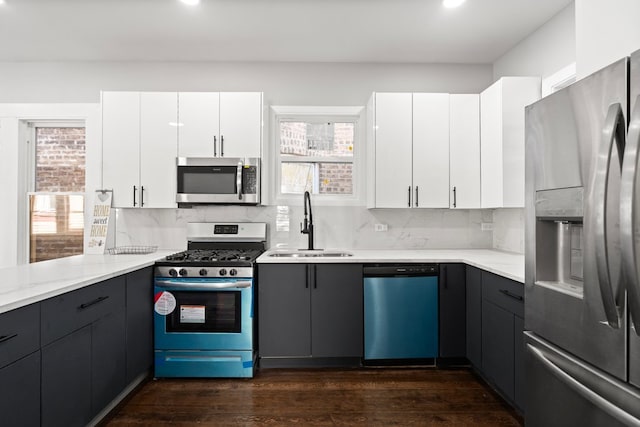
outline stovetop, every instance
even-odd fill
[[[206,265],[219,266],[224,264],[235,265],[239,262],[244,262],[253,263],[255,259],[264,251],[256,249],[191,249],[170,255],[166,257],[165,261],[171,263],[173,262],[188,265],[197,265],[193,263],[200,265]]]

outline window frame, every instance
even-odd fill
[[[334,194],[312,194],[314,205],[335,206],[358,206],[365,205],[365,172],[364,168],[366,157],[365,118],[365,108],[361,106],[315,106],[271,106],[271,149],[266,151],[271,155],[264,162],[269,165],[271,186],[269,192],[273,204],[280,205],[293,205],[302,203],[302,194],[281,193],[281,166],[283,158],[280,153],[280,121],[303,121],[320,122],[354,123],[354,148],[352,161],[338,162],[352,164],[352,177],[353,193],[348,195]],[[333,157],[311,157],[307,158],[315,161],[340,160]]]

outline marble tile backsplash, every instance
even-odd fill
[[[493,248],[506,251],[524,254],[524,221],[525,211],[521,208],[511,208],[509,209],[495,209],[493,215],[494,228],[493,233]]]
[[[412,249],[492,248],[495,241],[494,232],[481,230],[481,222],[494,222],[494,210],[400,209],[367,209],[363,207],[342,207],[314,206],[315,248]],[[162,249],[186,249],[186,223],[191,222],[267,222],[269,231],[268,243],[270,248],[303,248],[307,246],[307,236],[300,233],[300,223],[303,217],[302,206],[268,206],[256,207],[234,206],[209,206],[189,209],[115,209],[115,227],[111,231],[116,246],[133,245],[156,245]],[[374,224],[387,224],[388,231],[376,233]],[[513,247],[518,245],[500,241],[502,246]],[[505,239],[511,238],[511,233],[505,232]]]

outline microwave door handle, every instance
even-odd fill
[[[610,105],[605,121],[595,171],[594,198],[593,216],[594,218],[596,267],[601,297],[608,323],[611,327],[616,329],[620,327],[620,317],[619,310],[616,304],[611,276],[611,267],[609,259],[607,240],[607,207],[609,203],[608,195],[609,176],[613,160],[620,162],[624,145],[624,133],[620,124],[624,125],[624,120],[620,103]],[[616,142],[619,159],[612,159],[613,143]]]
[[[635,196],[637,191],[640,142],[640,96],[637,97],[629,123],[627,142],[624,152],[620,190],[620,221],[622,256],[622,263],[627,292],[629,310],[636,335],[640,335],[640,295],[638,271],[640,264],[639,253],[635,241],[634,235],[638,219],[638,208],[637,204],[640,200]]]
[[[242,184],[243,184],[242,180],[243,162],[239,160],[237,167],[236,185],[237,187],[238,200],[242,200]]]

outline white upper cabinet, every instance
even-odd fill
[[[209,92],[182,92],[178,94],[179,113],[178,150],[179,157],[261,157],[262,117],[262,92],[231,92],[227,93]]]
[[[176,207],[176,165],[175,161],[177,153],[177,93],[131,92],[102,92],[103,188],[113,190],[113,207],[132,207]]]
[[[413,93],[413,198],[412,203],[413,207],[426,208],[449,208],[449,159],[450,129],[449,125],[450,115],[450,95],[441,93]]]
[[[449,207],[449,94],[395,93],[374,93],[369,109],[373,117],[373,132],[369,135],[373,140],[370,147],[373,153],[369,160],[376,166],[370,173],[369,185],[376,187],[368,192],[369,196],[368,206],[375,208],[420,208]]]
[[[449,134],[450,152],[450,207],[463,209],[480,208],[481,204],[480,191],[480,96],[476,94],[450,94]]]
[[[374,131],[375,145],[371,148],[375,150],[375,200],[372,207],[381,208],[399,208],[411,206],[410,200],[412,191],[412,93],[375,93],[374,97],[375,119]]]
[[[112,203],[114,207],[133,207],[138,205],[139,177],[140,153],[139,147],[140,129],[140,92],[102,92],[102,124],[103,188],[113,190]]]
[[[179,157],[219,157],[219,144],[220,124],[219,120],[220,94],[216,92],[179,92],[178,97],[178,105],[179,111],[178,120],[179,124],[178,135],[178,147]]]
[[[524,207],[524,173],[525,107],[540,98],[540,79],[536,77],[503,77],[480,94],[481,140],[481,208],[516,207]]]
[[[156,208],[175,207],[177,179],[176,170],[177,144],[177,93],[144,93],[140,94],[140,167],[141,203],[142,207]]]
[[[258,92],[222,92],[220,96],[220,130],[221,156],[228,157],[261,157],[262,113],[262,93]]]

